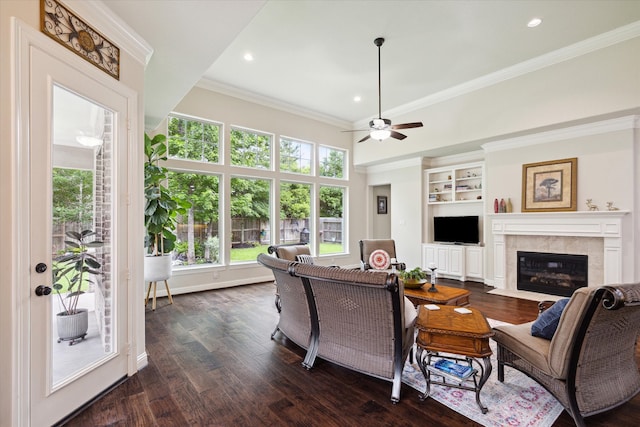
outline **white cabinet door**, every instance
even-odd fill
[[[483,278],[483,247],[466,247],[466,266],[465,270],[468,277],[477,278]]]
[[[465,247],[461,246],[450,246],[447,251],[448,253],[448,268],[447,273],[453,275],[461,277],[461,280],[464,280],[465,272],[464,273],[465,261]]]

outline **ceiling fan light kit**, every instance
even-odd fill
[[[397,132],[393,129],[403,129],[419,127],[423,126],[422,122],[416,122],[393,125],[392,124],[391,120],[382,118],[381,115],[381,59],[380,48],[386,39],[379,37],[374,40],[374,43],[378,48],[378,117],[370,121],[369,126],[369,134],[357,142],[363,142],[371,138],[375,140],[382,141],[390,137],[395,139],[402,140],[406,138],[406,135]]]

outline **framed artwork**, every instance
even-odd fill
[[[377,196],[377,213],[380,214],[387,214],[387,196]]]
[[[120,54],[120,49],[90,26],[57,0],[41,0],[41,28],[42,32],[111,76],[119,80]]]
[[[527,164],[523,164],[522,189],[522,212],[576,211],[577,207],[577,157],[558,160]]]

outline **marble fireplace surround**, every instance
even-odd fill
[[[624,263],[623,244],[623,219],[630,211],[578,211],[568,212],[516,213],[487,215],[491,221],[491,229],[493,237],[494,271],[494,288],[517,292],[517,250],[525,251],[578,254],[588,255],[589,259],[588,281],[590,286],[623,282]]]

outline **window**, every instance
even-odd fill
[[[319,149],[319,176],[326,177],[345,179],[345,151],[322,146]]]
[[[270,206],[271,194],[271,184],[269,180],[238,177],[232,177],[230,183],[230,209],[232,222],[231,227],[231,262],[255,261],[259,253],[266,253],[271,240]]]
[[[311,184],[284,182],[280,182],[280,232],[279,243],[292,243],[296,242],[305,243],[313,243],[310,241],[311,215],[311,202],[312,188]]]
[[[212,123],[190,120],[183,118],[170,115],[168,123],[169,157],[206,162],[219,163],[219,140],[221,125]]]
[[[173,193],[190,202],[192,206],[189,210],[186,217],[178,217],[177,238],[174,253],[176,260],[176,265],[215,264],[222,263],[219,235],[219,202],[220,194],[219,189],[220,177],[216,175],[209,175],[194,173],[169,172],[169,188]]]
[[[341,253],[345,252],[344,245],[345,238],[344,227],[344,214],[345,188],[341,187],[325,186],[321,186],[319,191],[320,225],[320,255],[326,254]]]
[[[272,136],[251,131],[234,128],[231,131],[230,135],[231,165],[240,166],[259,169],[271,169]]]
[[[301,142],[286,138],[281,138],[280,143],[280,171],[289,172],[307,175],[311,175],[312,171],[311,169],[312,153],[313,148],[312,144]]]

